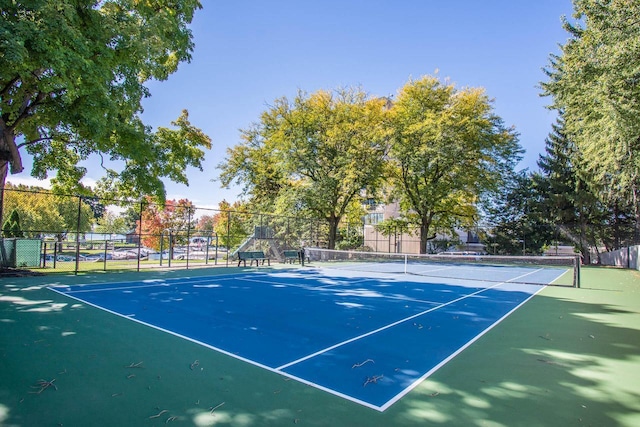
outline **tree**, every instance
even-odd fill
[[[84,202],[89,205],[93,212],[94,220],[98,220],[103,217],[106,211],[106,208],[101,199],[97,197],[93,196],[84,197]]]
[[[213,234],[215,226],[219,216],[213,215],[204,215],[199,218],[196,226],[199,233],[208,234]]]
[[[106,210],[100,219],[97,220],[97,224],[94,230],[95,232],[105,234],[125,234],[132,229],[127,226],[126,218],[125,217]]]
[[[514,130],[505,128],[502,121],[494,112],[490,101],[482,89],[457,89],[451,84],[444,84],[435,77],[427,76],[417,80],[411,80],[401,89],[391,111],[393,134],[390,154],[391,166],[389,170],[391,186],[397,191],[392,195],[399,200],[404,216],[419,229],[421,253],[427,253],[427,241],[436,237],[435,229],[450,229],[459,225],[471,225],[478,217],[476,205],[483,194],[496,190],[503,181],[504,175],[511,170],[520,158],[521,150]]]
[[[277,99],[275,104],[262,114],[260,123],[243,132],[241,143],[229,150],[227,159],[221,166],[221,182],[226,186],[235,181],[244,185],[244,192],[255,201],[277,206],[280,200],[286,200],[291,213],[305,211],[328,224],[328,246],[333,249],[337,240],[339,223],[352,204],[359,204],[365,192],[375,193],[380,186],[387,150],[388,130],[384,125],[384,110],[387,100],[379,98],[370,99],[362,90],[352,89],[333,92],[319,91],[310,95],[300,92],[292,102],[285,98]]]
[[[486,239],[486,243],[492,253],[511,255],[541,254],[553,242],[556,235],[552,226],[543,217],[543,213],[540,209],[541,203],[541,194],[537,192],[531,174],[525,171],[514,172],[494,196],[483,203],[483,207],[486,212],[490,232]]]
[[[59,195],[48,190],[37,187],[19,186],[13,186],[9,184],[5,190],[5,207],[9,213],[13,210],[19,211],[22,231],[28,237],[38,237],[48,234],[55,234],[59,242],[65,239],[68,233],[82,233],[90,231],[94,220],[91,206],[85,202],[83,198],[77,196]]]
[[[564,26],[570,36],[560,55],[552,55],[547,69],[548,81],[543,82],[544,94],[554,98],[551,107],[562,111],[566,124],[566,134],[576,145],[582,159],[582,173],[601,200],[617,196],[624,197],[625,203],[634,207],[636,236],[640,236],[640,102],[640,90],[638,68],[640,64],[640,5],[637,1],[621,0],[596,1],[590,0],[574,0],[575,24],[564,18]]]
[[[241,244],[242,242],[250,233],[248,229],[249,221],[243,221],[243,217],[247,215],[247,206],[237,201],[232,205],[225,200],[219,202],[219,213],[215,215],[215,225],[214,230],[218,237],[219,244],[230,250]]]
[[[60,195],[53,194],[56,209],[62,220],[62,228],[55,231],[58,242],[62,242],[67,237],[69,233],[84,233],[89,232],[94,221],[94,214],[90,204],[85,203],[84,197]]]
[[[8,218],[5,222],[2,227],[2,233],[3,237],[8,238],[24,237],[20,224],[20,219],[18,211],[14,208]]]
[[[581,253],[585,262],[589,264],[590,248],[598,246],[598,231],[604,219],[603,206],[586,182],[580,175],[580,156],[577,147],[566,135],[564,119],[561,115],[552,127],[552,131],[546,141],[545,154],[539,157],[538,164],[540,171],[532,176],[534,186],[540,195],[540,201],[541,219],[553,227],[559,239],[570,241]]]
[[[395,245],[394,243],[395,248],[394,252],[399,252],[399,246],[397,241],[399,236],[406,234],[413,235],[413,231],[410,226],[410,222],[405,218],[392,218],[394,217],[384,219],[374,226],[374,229],[385,237],[389,238],[389,249],[391,252],[391,236],[394,236]]]
[[[0,0],[0,133],[0,189],[4,187],[9,165],[13,175],[23,171],[21,149],[33,156],[32,176],[42,179],[51,171],[57,171],[53,184],[80,193],[89,191],[79,183],[87,171],[77,163],[94,154],[122,162],[122,171],[109,170],[101,189],[141,194],[152,194],[164,201],[163,177],[186,184],[185,166],[201,167],[203,148],[210,148],[210,139],[189,124],[186,110],[174,124],[178,130],[158,129],[155,133],[141,121],[141,100],[151,94],[145,84],[151,80],[164,80],[177,69],[179,62],[190,60],[193,48],[192,35],[188,25],[201,5],[198,0],[176,0],[130,1],[126,0],[84,1],[59,0],[55,1],[22,2]]]
[[[141,241],[144,246],[156,249],[159,249],[161,240],[166,233],[168,238],[170,233],[172,240],[169,244],[179,243],[183,244],[187,242],[187,236],[189,231],[194,228],[194,220],[193,215],[195,208],[189,199],[169,200],[163,205],[152,203],[150,198],[148,198],[146,207],[142,212],[142,216],[137,228],[137,230],[141,235]]]

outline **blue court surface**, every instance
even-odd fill
[[[237,274],[173,279],[161,279],[93,285],[54,287],[54,291],[110,312],[181,337],[382,412],[540,290],[542,286],[510,282],[481,282],[477,280],[439,279],[426,282],[424,276],[368,274],[337,270],[330,273],[316,269],[265,270]]]

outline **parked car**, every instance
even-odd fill
[[[86,256],[85,259],[87,261],[99,262],[105,260],[105,256],[104,252],[99,254],[95,254]],[[107,261],[112,259],[112,255],[110,253],[106,253],[106,257]]]
[[[137,250],[121,249],[116,250],[112,251],[111,256],[112,254],[112,259],[117,260],[121,260],[136,259],[138,258],[138,254]]]

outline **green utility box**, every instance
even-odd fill
[[[9,238],[7,239],[0,239],[0,266],[7,268],[40,267],[40,261],[42,245],[42,241],[38,239]]]

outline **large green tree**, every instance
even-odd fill
[[[250,229],[253,223],[247,219],[253,216],[247,211],[247,206],[241,202],[237,201],[232,204],[224,200],[219,203],[219,211],[215,216],[215,222],[214,231],[218,238],[218,244],[224,247],[229,251],[238,247],[252,232]]]
[[[24,237],[24,234],[21,229],[20,222],[19,212],[15,209],[11,211],[8,219],[5,222],[2,227],[2,237],[9,238],[15,238]]]
[[[197,0],[154,0],[142,1],[120,0],[48,0],[28,1],[0,0],[0,189],[4,186],[9,169],[12,174],[23,172],[22,149],[33,156],[32,176],[45,179],[50,171],[56,171],[54,185],[82,191],[79,181],[87,171],[77,164],[94,153],[119,162],[117,168],[107,170],[103,188],[154,195],[164,201],[165,194],[161,178],[187,183],[185,166],[201,167],[203,148],[210,148],[210,139],[188,123],[186,111],[175,123],[177,130],[158,129],[155,133],[141,121],[141,100],[150,95],[146,85],[151,79],[164,80],[177,69],[179,62],[190,60],[193,47],[191,31],[188,26],[201,3]]]
[[[533,175],[526,170],[512,173],[506,180],[497,193],[483,203],[489,233],[485,241],[488,251],[495,254],[512,255],[541,254],[549,246],[555,243],[557,236],[550,221],[546,220],[545,216],[547,212],[542,209],[543,203],[543,194],[539,192],[534,183]]]
[[[604,221],[604,207],[580,174],[580,156],[576,146],[571,139],[567,137],[565,130],[565,124],[562,114],[552,126],[552,131],[546,140],[545,153],[539,156],[538,164],[540,171],[532,176],[535,190],[540,196],[538,209],[543,213],[541,220],[551,225],[556,232],[557,239],[571,242],[581,253],[585,262],[589,263],[590,253],[590,247],[598,247],[598,233]]]
[[[547,69],[548,81],[543,83],[544,93],[553,97],[552,107],[563,111],[566,124],[567,135],[574,141],[583,161],[583,175],[603,200],[623,196],[627,204],[635,207],[636,230],[640,234],[640,101],[640,19],[640,2],[633,0],[574,0],[574,23],[565,18],[564,25],[570,36],[569,40],[564,44],[560,55],[552,55]]]
[[[94,230],[96,233],[107,234],[125,234],[131,230],[127,225],[126,218],[123,216],[106,210],[100,219],[97,220]]]
[[[225,186],[235,181],[244,185],[245,192],[254,200],[267,201],[277,207],[284,199],[292,214],[303,210],[328,223],[328,248],[335,248],[339,222],[354,204],[358,204],[366,191],[375,192],[379,187],[383,173],[388,144],[388,131],[384,124],[386,99],[369,97],[360,89],[348,89],[333,92],[319,91],[310,95],[300,92],[292,102],[285,98],[278,99],[261,117],[260,122],[242,133],[243,141],[229,150],[226,162],[221,165],[221,180]]]
[[[473,223],[478,217],[476,206],[483,194],[496,190],[501,184],[506,173],[512,170],[519,159],[521,151],[514,130],[505,127],[501,119],[494,113],[491,101],[482,89],[472,88],[456,89],[453,84],[444,83],[434,76],[426,76],[418,80],[411,80],[401,89],[391,111],[393,135],[390,156],[391,163],[390,172],[391,185],[395,190],[392,196],[398,200],[405,217],[419,229],[421,253],[426,253],[428,240],[435,238],[435,231]]]
[[[90,205],[81,197],[75,196],[57,195],[48,190],[36,187],[16,186],[9,184],[5,190],[5,208],[8,212],[17,211],[20,217],[21,229],[27,237],[41,237],[47,234],[55,234],[60,243],[70,233],[78,232],[83,233],[90,231],[94,220],[93,212]]]

